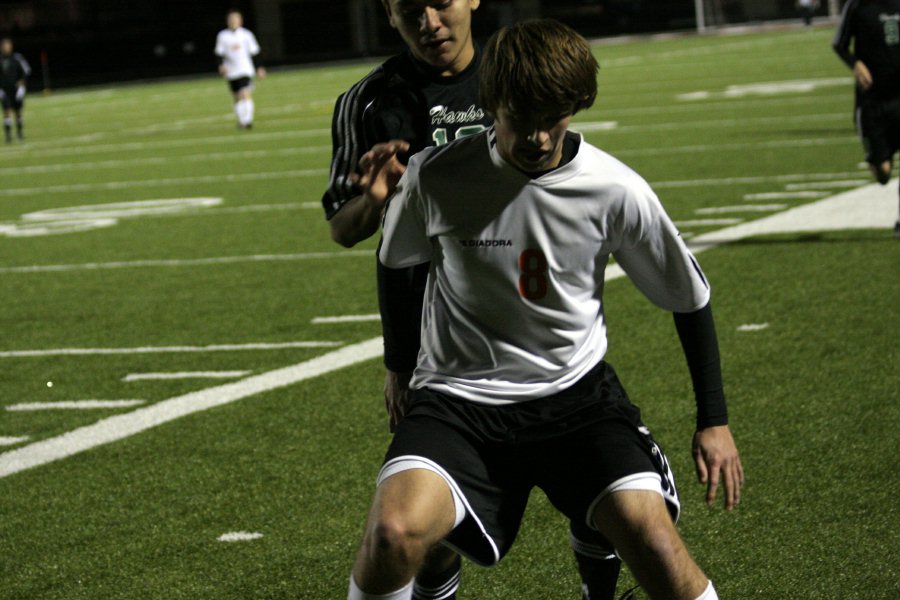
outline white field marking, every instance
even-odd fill
[[[192,163],[242,159],[263,158],[275,156],[287,156],[309,154],[319,154],[332,151],[330,146],[303,146],[303,147],[272,150],[248,150],[229,152],[214,152],[180,156],[150,157],[131,159],[116,159],[97,161],[36,165],[30,165],[0,168],[0,175],[41,174],[75,171],[83,172],[88,170],[115,169],[126,167],[164,165],[170,163]]]
[[[719,219],[701,219],[677,221],[674,222],[676,226],[681,227],[706,226],[717,225],[733,225],[742,222],[744,219],[736,218],[723,218]]]
[[[785,94],[808,93],[824,87],[844,87],[852,84],[852,78],[846,77],[832,78],[762,82],[750,84],[730,85],[725,90],[720,92],[700,91],[675,95],[678,100],[686,101],[703,100],[713,98],[741,98],[753,95],[760,95],[764,96]]]
[[[169,346],[147,347],[117,348],[65,348],[53,349],[0,351],[0,358],[19,358],[57,356],[129,355],[136,354],[171,353],[193,353],[231,351],[253,351],[304,348],[327,348],[339,346],[344,343],[336,341],[298,341],[294,342],[270,343],[221,344],[202,346]]]
[[[0,274],[17,273],[63,272],[72,271],[154,267],[183,267],[261,262],[275,262],[338,258],[369,257],[374,256],[374,250],[346,250],[331,252],[316,252],[289,254],[259,255],[252,255],[190,259],[164,259],[72,264],[42,265],[0,267]]]
[[[683,188],[743,184],[766,183],[782,183],[820,179],[825,180],[832,180],[855,176],[857,172],[843,172],[839,173],[804,173],[767,176],[755,176],[678,180],[651,182],[652,187],[657,189],[668,188]]]
[[[789,206],[785,204],[771,204],[759,205],[748,204],[744,205],[700,208],[693,211],[697,214],[718,214],[738,212],[766,212],[782,210]]]
[[[0,223],[0,236],[16,238],[27,237],[39,237],[90,231],[117,225],[118,220],[109,218],[101,219],[82,219],[64,220],[49,222],[25,223]]]
[[[829,120],[839,121],[847,118],[847,112],[829,113],[814,115],[803,115],[738,119],[731,118],[725,119],[668,122],[652,124],[628,125],[620,125],[616,128],[608,131],[612,133],[628,133],[638,131],[651,131],[655,132],[677,130],[681,129],[700,130],[704,128],[715,128],[740,127],[766,125],[785,125],[793,123],[803,123],[810,122],[819,123]]]
[[[131,373],[122,378],[122,382],[129,382],[149,380],[167,380],[190,379],[202,379],[206,378],[211,379],[226,379],[243,377],[253,372],[248,370],[234,370],[230,371],[206,371],[184,372],[161,372]]]
[[[0,454],[0,478],[71,456],[84,451],[132,436],[152,428],[188,415],[228,404],[254,395],[284,387],[381,356],[383,352],[382,337],[376,337],[294,365],[274,370],[234,382],[184,394],[126,413],[113,416],[55,437],[38,441],[16,449]]]
[[[57,410],[90,410],[103,409],[126,408],[140,405],[146,402],[143,400],[80,400],[72,401],[37,402],[13,404],[5,407],[5,410],[11,412],[34,411]]]
[[[618,127],[618,122],[614,121],[591,121],[587,122],[582,122],[572,123],[570,128],[575,132],[586,133],[600,131],[607,131],[615,129]]]
[[[14,437],[8,436],[0,436],[0,446],[9,446],[18,444],[27,441],[31,437],[27,436]]]
[[[175,178],[164,178],[96,183],[55,185],[51,186],[0,189],[0,196],[21,196],[26,195],[83,192],[103,190],[110,190],[129,189],[141,187],[158,187],[188,184],[213,183],[225,183],[305,177],[322,176],[328,174],[328,169],[300,169],[294,170],[253,173],[179,177]]]
[[[251,143],[280,139],[308,138],[330,134],[330,129],[311,129],[262,133],[256,132],[249,136],[241,135],[221,135],[192,138],[182,138],[171,140],[136,142],[126,142],[86,145],[99,136],[93,134],[76,136],[63,141],[71,142],[71,145],[63,145],[59,139],[46,142],[30,142],[25,146],[15,148],[16,156],[34,157],[79,155],[102,153],[123,154],[133,151],[160,149],[166,150],[178,147],[189,147],[201,145],[225,146],[239,142],[243,147]],[[0,148],[0,155],[4,154]]]
[[[699,144],[669,147],[661,147],[628,149],[609,152],[617,157],[636,156],[648,156],[714,152],[737,151],[745,152],[749,149],[757,148],[761,149],[798,148],[814,147],[830,145],[841,145],[858,144],[858,138],[849,136],[844,138],[830,138],[772,141],[747,144],[734,143],[722,144]]]
[[[763,330],[769,328],[769,323],[754,323],[752,324],[745,324],[738,327],[736,331],[743,332],[754,332]]]
[[[702,234],[694,237],[687,243],[694,255],[718,246],[753,236],[783,233],[796,233],[858,229],[891,229],[896,219],[896,192],[892,187],[872,184],[758,219],[723,229]],[[620,266],[616,264],[607,267],[605,280],[610,281],[626,275]]]
[[[854,179],[850,180],[845,180],[822,182],[796,183],[786,185],[786,190],[831,189],[852,187],[857,187],[869,183],[870,179]]]
[[[377,321],[381,320],[380,314],[366,314],[364,315],[349,315],[325,317],[316,317],[311,320],[311,324],[328,324],[354,322]]]
[[[742,199],[746,201],[766,200],[789,199],[814,199],[823,197],[829,195],[828,192],[814,191],[783,191],[779,192],[772,192],[745,194]]]
[[[231,542],[250,541],[264,537],[262,533],[254,532],[239,531],[237,532],[231,532],[223,534],[217,538],[217,541],[224,542]]]
[[[190,210],[203,209],[220,206],[223,202],[222,198],[208,197],[194,198],[158,199],[75,206],[49,209],[22,214],[21,219],[25,221],[52,221],[100,219],[107,218],[117,219],[178,213]]]

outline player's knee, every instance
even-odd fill
[[[418,562],[424,559],[427,549],[424,539],[424,532],[418,528],[401,514],[397,513],[388,513],[380,515],[371,530],[371,547],[378,554],[403,563],[411,563]]]

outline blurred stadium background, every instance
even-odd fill
[[[18,48],[36,69],[32,90],[48,84],[54,87],[214,71],[215,63],[211,48],[216,32],[222,28],[225,10],[234,7],[244,11],[246,25],[256,33],[264,52],[263,59],[268,66],[388,54],[398,49],[399,40],[382,17],[380,0],[191,0],[148,0],[136,3],[117,0],[13,0],[0,3],[0,32],[12,34]],[[569,24],[588,37],[680,30],[797,19],[795,0],[491,0],[483,3],[474,24],[476,36],[483,38],[502,24],[529,17],[553,17]],[[823,0],[817,10],[820,17],[837,16],[839,0]]]

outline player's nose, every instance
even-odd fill
[[[439,30],[441,26],[440,16],[437,10],[432,7],[425,7],[419,19],[420,29],[422,32],[429,33],[433,33]]]

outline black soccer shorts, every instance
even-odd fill
[[[398,462],[419,458],[443,476],[466,509],[466,517],[447,537],[443,543],[485,567],[496,563],[508,552],[518,532],[531,488],[541,487],[554,506],[569,518],[572,524],[572,545],[578,550],[586,549],[599,555],[615,551],[589,521],[595,504],[613,490],[629,489],[629,483],[651,480],[666,500],[673,519],[677,519],[679,502],[668,460],[641,421],[639,409],[630,403],[611,366],[603,362],[569,389],[549,397],[503,406],[487,405],[458,399],[426,388],[415,391],[411,405],[399,425],[387,453],[379,483]]]
[[[2,106],[3,110],[14,110],[18,111],[22,109],[24,105],[24,98],[20,100],[16,96],[17,90],[14,86],[13,88],[3,88],[0,92],[0,103]]]
[[[872,165],[879,165],[886,161],[892,161],[894,154],[900,151],[900,97],[889,101],[860,105],[857,109],[857,126],[864,148],[866,162]]]
[[[253,88],[252,79],[249,77],[241,77],[232,80],[228,80],[228,84],[230,89],[232,93],[237,93],[241,90],[245,88]]]

